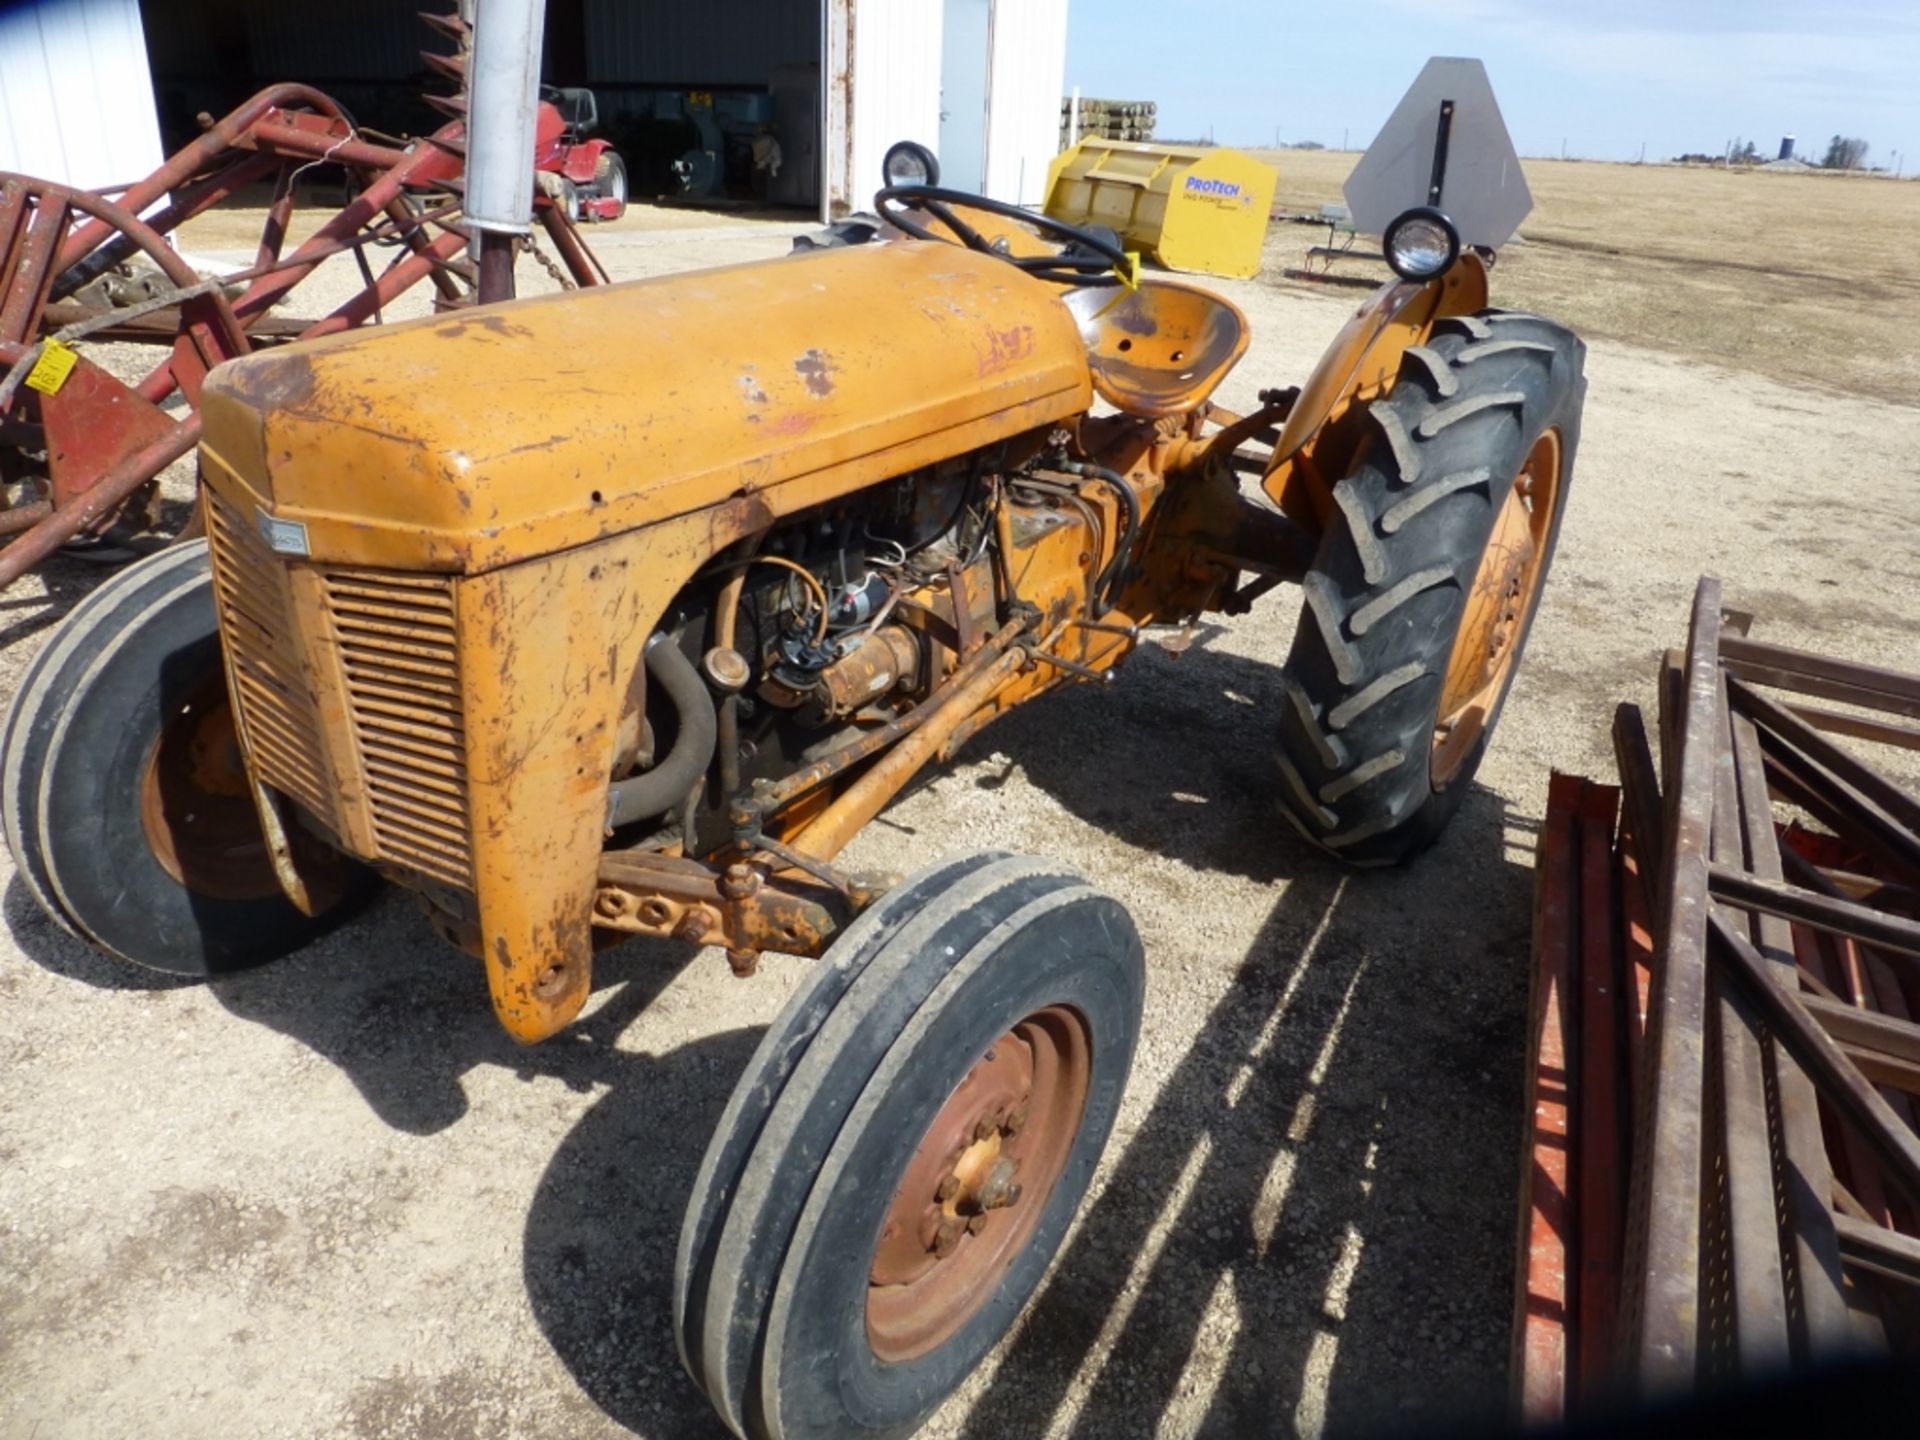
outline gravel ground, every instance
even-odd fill
[[[1297,599],[1280,592],[1179,658],[1148,647],[1111,692],[1072,691],[1012,716],[869,828],[848,859],[905,869],[990,843],[1069,859],[1128,903],[1144,934],[1152,977],[1147,1030],[1121,1123],[1082,1221],[1026,1322],[928,1427],[937,1437],[1347,1434],[1445,1421],[1485,1425],[1504,1405],[1533,844],[1551,768],[1606,774],[1611,704],[1650,697],[1657,654],[1682,637],[1693,577],[1716,572],[1768,637],[1911,667],[1920,602],[1920,409],[1809,391],[1611,344],[1594,345],[1585,441],[1552,584],[1495,750],[1445,843],[1407,871],[1346,874],[1303,848],[1273,811],[1269,742]],[[587,1015],[558,1040],[523,1051],[495,1028],[477,968],[442,946],[398,893],[306,954],[215,985],[178,985],[105,961],[54,930],[1,859],[0,993],[15,1020],[0,1038],[0,1433],[9,1436],[715,1436],[721,1432],[673,1359],[668,1288],[682,1196],[739,1066],[805,966],[775,958],[749,983],[732,979],[717,952],[632,944],[604,955]],[[1354,297],[1229,282],[1257,337],[1222,400],[1302,378]],[[735,228],[595,237],[619,278],[779,253],[788,230]],[[0,598],[0,689],[8,692],[51,624],[97,577],[68,562]]]

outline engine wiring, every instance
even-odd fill
[[[790,571],[808,588],[817,613],[814,623],[813,644],[818,645],[825,641],[831,617],[831,606],[825,586],[813,572],[797,562],[779,555],[755,555],[714,567],[710,574],[760,565],[771,565]]]
[[[786,572],[776,600],[780,638],[751,646],[748,662],[790,697],[814,693],[818,673],[867,644],[906,609],[927,609],[921,593],[947,585],[1011,544],[1010,512],[1016,506],[1043,506],[1071,512],[1087,535],[1086,581],[1089,609],[1095,617],[1110,610],[1122,581],[1128,552],[1139,531],[1139,503],[1121,476],[1076,462],[1063,452],[1037,467],[980,457],[966,473],[921,472],[900,478],[901,493],[886,512],[820,514],[793,526],[786,554],[734,551],[732,557],[702,568],[704,574],[721,578],[712,630],[716,643],[732,647],[747,573],[757,565]],[[1089,494],[1088,481],[1106,484],[1118,493],[1120,516]],[[996,556],[996,576],[1009,602],[1015,599],[1009,554]],[[916,518],[930,500],[941,505],[944,518],[932,522]],[[922,483],[940,486],[931,496],[920,490]]]
[[[977,455],[970,466],[935,466],[903,475],[876,504],[822,507],[736,545],[699,571],[714,587],[708,627],[711,646],[738,652],[748,667],[746,684],[715,695],[718,771],[677,801],[653,843],[693,853],[718,832],[725,799],[780,757],[806,757],[833,739],[871,733],[941,683],[934,669],[850,658],[868,644],[899,645],[888,629],[929,632],[921,613],[967,634],[979,592],[968,578],[984,563],[993,569],[987,585],[1016,618],[1025,612],[1014,581],[1015,519],[1021,511],[1044,510],[1082,534],[1086,614],[1095,628],[1117,600],[1140,529],[1140,501],[1122,476],[1081,460],[1070,445],[1008,464],[1007,453]],[[1037,657],[1082,678],[1105,679],[1061,656]],[[782,572],[746,596],[754,566]],[[1101,499],[1096,484],[1115,490],[1115,503]]]

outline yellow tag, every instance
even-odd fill
[[[44,342],[40,356],[25,378],[25,384],[48,395],[56,394],[68,379],[78,360],[77,352],[57,339]]]
[[[1126,302],[1129,295],[1137,291],[1139,284],[1140,252],[1125,252],[1126,265],[1115,265],[1112,270],[1120,282],[1121,287],[1108,302],[1097,311],[1094,318],[1099,319],[1116,307]]]

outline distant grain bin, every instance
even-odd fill
[[[1788,160],[1793,159],[1797,137],[1793,135],[1786,135],[1781,138],[1777,160]]]

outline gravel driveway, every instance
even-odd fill
[[[1650,700],[1657,654],[1682,636],[1694,576],[1714,571],[1767,637],[1911,667],[1920,604],[1920,409],[1813,392],[1605,343],[1592,348],[1586,432],[1556,571],[1496,748],[1443,846],[1406,871],[1346,874],[1300,845],[1274,809],[1270,742],[1297,597],[1280,591],[1179,658],[1147,647],[1111,691],[1075,690],[1013,715],[867,830],[848,861],[911,869],[949,851],[998,845],[1068,859],[1128,903],[1151,963],[1148,1026],[1128,1102],[1089,1207],[1025,1324],[928,1428],[937,1437],[1309,1434],[1498,1416],[1505,1399],[1533,843],[1551,768],[1608,774],[1607,724],[1615,700]],[[9,1016],[0,1050],[0,1435],[25,1437],[380,1436],[702,1437],[721,1433],[674,1359],[667,1292],[683,1194],[736,1072],[805,965],[771,958],[754,981],[733,980],[719,952],[634,943],[605,955],[586,1017],[548,1045],[519,1050],[494,1025],[479,968],[441,945],[399,893],[310,951],[258,972],[202,986],[139,974],[81,948],[43,919],[1,855],[0,993]],[[1259,387],[1300,381],[1355,297],[1245,282],[1221,285],[1252,314],[1256,340],[1221,399],[1244,408]],[[617,278],[779,253],[784,231],[595,236]],[[0,597],[0,691],[96,574],[68,562]]]

